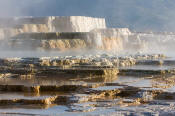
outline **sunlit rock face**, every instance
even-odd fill
[[[143,42],[138,39],[138,34],[131,33],[128,28],[107,28],[106,25],[105,19],[101,18],[97,18],[80,16],[52,16],[48,17],[27,17],[5,18],[0,18],[0,39],[4,39],[7,40],[7,44],[14,48],[16,47],[21,49],[26,48],[39,49],[37,48],[46,49],[56,49],[61,51],[73,49],[95,49],[111,51],[119,53],[126,49],[128,46],[133,49],[133,51],[141,47]],[[18,41],[11,41],[12,39]],[[18,47],[19,44],[22,47]],[[6,46],[8,45],[3,44]]]
[[[40,33],[26,33],[20,34],[11,38],[12,40],[16,40],[18,41],[13,41],[9,42],[10,46],[13,47],[17,47],[17,45],[20,49],[25,48],[38,49],[38,48],[46,50],[56,50],[61,51],[70,50],[74,50],[83,48],[83,49],[92,47],[93,46],[91,42],[91,41],[86,40],[88,39],[85,37],[91,33],[80,32],[76,33],[70,32],[65,33],[67,32],[62,33],[58,32],[44,32]],[[92,37],[91,39],[93,39]]]
[[[0,40],[6,40],[7,44],[6,46],[2,41],[4,47],[11,45],[17,47],[19,42],[22,46],[17,48],[30,48],[35,49],[39,48],[44,49],[56,49],[61,51],[64,50],[88,48],[111,51],[117,53],[139,53],[137,52],[146,53],[167,53],[167,51],[173,52],[174,46],[174,42],[175,42],[173,33],[137,33],[132,32],[127,28],[107,28],[106,25],[105,19],[101,18],[97,18],[80,16],[51,16],[47,17],[26,17],[4,18],[0,18]],[[12,39],[17,41],[11,43]],[[1,49],[3,47],[0,45]]]
[[[56,49],[61,51],[70,50],[70,49],[73,50],[80,49],[84,48],[84,49],[88,47],[89,46],[87,42],[85,40],[81,39],[60,39],[58,40],[52,40],[44,41],[41,43],[41,47],[44,49]]]
[[[0,19],[0,39],[7,39],[11,37],[15,36],[22,33],[37,32],[48,32],[49,30],[48,26],[44,23],[46,22],[44,18],[42,20],[37,18],[35,19],[30,17],[26,18],[22,17],[24,18],[10,18]],[[45,21],[42,21],[43,20]]]
[[[48,26],[45,24],[24,24],[22,27],[21,31],[24,32],[48,32],[49,30]]]
[[[24,45],[30,45],[28,44],[33,42],[26,41],[28,40],[32,40],[32,39],[36,40],[34,45],[33,43],[32,46],[32,48],[36,48],[40,47],[43,49],[56,49],[62,51],[66,50],[87,49],[95,49],[111,51],[115,52],[119,52],[123,50],[123,45],[128,38],[131,32],[126,28],[127,29],[123,28],[119,29],[95,29],[89,32],[54,32],[26,33],[20,34],[12,38],[13,40],[17,40],[19,41],[26,40],[24,41],[19,43],[22,45],[21,49],[22,47],[23,49]],[[12,43],[12,47],[14,44],[16,47],[18,42],[16,42],[16,41]],[[35,44],[37,43],[38,41],[38,44]]]
[[[106,24],[105,19],[101,18],[96,18],[80,16],[64,16],[60,17],[56,16],[51,16],[49,17],[25,17],[7,18],[1,18],[0,21],[0,30],[3,30],[1,31],[0,32],[0,38],[11,37],[20,33],[33,32],[88,32],[94,29],[99,28],[106,28]]]
[[[123,46],[126,41],[128,41],[128,37],[132,34],[131,33],[128,28],[109,28],[107,29],[95,29],[92,31],[91,32],[94,36],[95,43],[97,48],[100,48],[104,50],[114,50],[112,51],[117,52],[122,51],[124,46]]]
[[[88,32],[94,29],[99,28],[106,28],[106,24],[105,19],[101,18],[84,17],[82,16],[71,16],[69,17],[53,17],[51,21],[49,23],[51,23],[52,26],[51,31],[62,32]],[[49,25],[51,24],[47,24]]]
[[[8,46],[14,49],[28,49],[37,50],[35,49],[54,50],[63,51],[67,50],[88,49],[103,50],[121,54],[124,53],[130,54],[141,53],[162,53],[173,52],[174,46],[174,42],[175,42],[173,33],[142,33],[132,32],[127,28],[107,28],[106,25],[105,19],[101,18],[97,18],[81,16],[51,16],[47,17],[27,17],[5,18],[0,18],[0,40],[6,40],[7,46],[3,41],[3,47],[0,45],[1,50],[5,46],[5,48]],[[13,39],[14,41],[10,41]]]
[[[24,24],[23,26],[22,24],[20,28],[0,28],[0,39],[3,39],[12,37],[22,33],[26,33],[37,32],[48,32],[49,30],[49,28],[44,24]]]

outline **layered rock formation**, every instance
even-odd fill
[[[85,54],[76,56],[75,54],[67,56],[58,54],[62,52],[57,52],[56,57],[47,57],[49,53],[48,50],[65,51],[89,49],[96,50],[111,51],[117,53],[132,51],[137,52],[155,48],[157,43],[161,45],[161,47],[167,44],[173,46],[174,36],[175,35],[146,33],[132,33],[126,28],[106,28],[104,21],[104,19],[100,19],[85,17],[40,17],[36,18],[28,17],[4,20],[0,19],[0,35],[2,39],[0,42],[0,52],[9,47],[12,50],[22,50],[21,54],[25,54],[26,50],[30,50],[34,51],[41,49],[47,53],[44,57],[37,57],[32,54],[28,57],[8,58],[2,55],[0,55],[6,58],[0,58],[0,114],[18,115],[55,115],[59,114],[63,115],[69,113],[72,115],[82,115],[86,112],[90,115],[99,114],[103,111],[111,114],[112,113],[124,115],[131,113],[131,115],[141,110],[141,114],[148,114],[158,112],[163,108],[164,112],[169,113],[169,111],[174,112],[174,104],[175,92],[174,88],[175,76],[175,60],[160,54],[143,54],[121,56],[117,54],[98,54],[92,55]],[[38,51],[42,54],[41,50]]]
[[[9,37],[22,33],[29,32],[27,33],[34,32],[88,32],[96,28],[106,28],[106,26],[105,19],[99,18],[85,17],[79,16],[61,17],[56,17],[53,16],[49,17],[28,17],[10,18],[4,18],[0,19],[0,25],[1,35],[6,35],[4,36],[0,36],[0,38]]]
[[[130,30],[126,28],[110,28],[106,29],[95,29],[92,31],[91,32],[95,41],[94,41],[96,46],[98,46],[96,47],[104,50],[108,50],[118,52],[122,51],[124,47],[124,43],[128,41],[128,39],[131,34]]]
[[[52,17],[31,17],[9,18],[0,18],[0,37],[2,46],[0,45],[1,49],[24,49],[22,48],[35,50],[37,49],[62,51],[69,50],[93,49],[102,50],[108,51],[116,53],[135,53],[139,52],[148,53],[150,52],[155,53],[159,52],[160,53],[165,53],[174,49],[174,42],[175,42],[173,33],[135,33],[131,32],[128,28],[107,28],[105,23],[105,19],[100,18],[84,17],[80,16],[60,17],[50,16]]]
[[[99,18],[86,17],[78,16],[71,16],[69,17],[52,17],[52,20],[50,22],[51,22],[51,26],[50,31],[63,32],[88,32],[94,29],[99,28],[106,28],[106,24],[105,19]],[[47,24],[50,25],[49,23]]]
[[[12,18],[4,19],[0,19],[0,38],[6,40],[4,41],[8,41],[6,47],[10,46],[10,47],[14,48],[13,45],[17,48],[26,48],[39,49],[37,48],[46,49],[56,49],[60,50],[77,49],[96,48],[104,50],[114,50],[119,51],[123,49],[123,46],[122,39],[130,33],[128,29],[107,29],[106,26],[105,19],[77,16],[71,16],[69,17],[35,17],[37,18],[29,17]],[[32,40],[36,41],[32,44],[32,47],[30,43],[33,43],[33,42],[30,41]],[[22,47],[19,47],[19,42]],[[7,22],[9,21],[10,23]]]
[[[59,115],[62,111],[64,116],[68,113],[73,114],[83,114],[87,113],[92,114],[96,111],[98,115],[100,110],[104,110],[105,112],[119,114],[122,110],[122,114],[131,113],[137,113],[141,108],[144,114],[159,112],[161,107],[165,112],[174,111],[174,105],[175,92],[174,88],[175,76],[175,70],[173,69],[175,65],[175,60],[168,60],[165,56],[160,54],[148,55],[140,55],[120,57],[116,56],[111,56],[107,54],[90,56],[69,56],[33,58],[8,58],[0,59],[0,114],[8,113],[10,114],[22,114],[29,115],[32,113],[27,110],[37,110],[37,112],[33,112],[32,115],[37,115],[42,113],[46,115]],[[150,64],[155,66],[153,67],[149,67]],[[59,107],[67,107],[62,109]],[[107,110],[110,109],[110,112]]]
[[[39,17],[35,18],[31,17],[25,17],[8,19],[4,20],[0,19],[0,24],[1,28],[0,30],[1,34],[0,38],[6,40],[7,44],[8,45],[4,45],[4,46],[15,49],[15,48],[20,49],[27,48],[38,49],[55,49],[59,50],[80,49],[95,49],[111,51],[111,50],[119,52],[119,51],[123,50],[123,41],[126,41],[131,33],[127,28],[110,29],[106,28],[105,19],[87,17],[75,16],[71,16],[69,17]],[[8,21],[12,21],[10,23],[6,22]]]
[[[73,32],[69,33],[67,32],[65,33],[53,32],[45,33],[47,32],[41,33],[26,33],[20,34],[11,38],[11,40],[18,40],[16,41],[12,41],[11,44],[12,45],[18,45],[15,43],[19,43],[18,41],[24,41],[19,45],[27,45],[27,42],[26,44],[23,42],[33,41],[33,38],[37,44],[38,41],[38,44],[33,48],[37,48],[40,47],[44,49],[56,49],[60,50],[77,49],[81,49],[79,48],[86,49],[95,49],[111,51],[112,50],[118,52],[122,51],[124,46],[125,40],[126,42],[130,33],[128,29],[97,29],[90,32]],[[122,30],[126,31],[128,33],[123,33]]]

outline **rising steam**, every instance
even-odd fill
[[[92,30],[93,37],[88,35],[87,35],[86,39],[95,46],[92,47],[95,51],[97,47],[98,48],[103,51],[108,52],[115,54],[132,54],[141,53],[145,54],[152,53],[158,53],[171,54],[172,56],[175,41],[174,37],[175,37],[174,33],[147,33],[151,31],[156,32],[175,31],[175,24],[174,20],[175,16],[174,14],[175,2],[168,0],[165,1],[161,0],[128,0],[130,1],[122,0],[82,0],[76,0],[72,1],[68,0],[37,0],[33,1],[29,0],[0,0],[0,17],[28,16],[64,16],[80,15],[101,17],[105,17],[108,27],[116,27],[114,28],[123,27],[130,28],[131,31],[136,30],[137,33],[128,31],[120,31],[116,29],[98,30]],[[9,54],[13,54],[12,56],[24,54],[22,48],[20,52],[11,52],[12,48],[8,48],[9,44],[10,45],[8,40],[3,41],[0,45],[1,51],[5,51]],[[29,52],[26,52],[27,56],[34,56],[39,53],[34,53],[33,47],[29,47]],[[39,27],[47,29],[42,25],[37,25],[38,27],[31,26],[32,31]],[[36,42],[32,43],[28,42],[23,46],[26,48],[31,45],[36,44]],[[0,36],[4,36],[4,32],[2,32],[2,28],[0,28]],[[83,41],[82,44],[87,47],[86,42]],[[15,34],[16,33],[20,33],[21,30],[16,30]],[[6,35],[12,32],[10,31],[6,31]],[[2,54],[1,52],[1,56],[9,56],[6,54]],[[53,54],[57,54],[55,50]],[[48,31],[53,32],[53,29]],[[146,32],[144,33],[138,33],[139,32]],[[51,24],[49,28],[52,28]],[[90,41],[93,39],[95,41]],[[42,54],[47,54],[47,52],[45,53]],[[88,7],[91,6],[91,8]]]

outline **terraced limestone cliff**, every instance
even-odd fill
[[[67,116],[88,115],[92,116],[101,115],[139,115],[147,116],[152,115],[175,115],[175,68],[175,62],[174,57],[170,57],[159,53],[155,50],[160,47],[158,51],[161,52],[164,50],[174,48],[174,35],[165,33],[134,33],[126,28],[106,28],[104,19],[99,19],[87,17],[22,17],[18,18],[0,19],[1,32],[0,51],[0,115],[4,116],[19,115],[23,116],[30,115],[60,115]],[[50,53],[52,50],[61,51],[51,56]],[[86,49],[91,53],[86,52],[81,55],[79,51]],[[10,58],[5,53],[8,52],[15,55]],[[25,55],[28,50],[33,51],[26,57]],[[74,54],[73,50],[78,51],[78,55]],[[152,55],[150,50],[157,53]],[[42,55],[35,56],[34,53]],[[64,54],[68,51],[68,55]],[[97,49],[101,52],[96,52]],[[19,53],[24,56],[19,56]]]
[[[96,47],[102,49],[102,50],[106,50],[116,52],[120,52],[124,50],[124,44],[128,41],[129,37],[131,34],[130,30],[127,28],[109,28],[105,29],[95,29],[92,31],[91,32],[93,35],[93,37],[95,44]]]
[[[5,37],[1,36],[0,38],[8,37],[12,37],[13,36],[21,33],[40,32],[88,32],[96,28],[106,28],[106,26],[105,19],[100,18],[96,18],[79,16],[64,16],[60,17],[56,16],[52,16],[48,17],[25,17],[7,18],[1,18],[0,21],[0,25],[1,35],[5,35],[3,36]]]
[[[15,50],[20,50],[24,48],[28,50],[55,50],[59,51],[76,50],[88,49],[103,50],[112,52],[117,53],[128,53],[130,54],[140,52],[147,53],[151,52],[152,53],[162,52],[166,54],[168,50],[169,51],[173,52],[174,46],[174,33],[142,33],[132,32],[126,28],[107,28],[106,26],[105,19],[101,18],[96,18],[79,16],[61,17],[56,17],[53,16],[49,17],[28,17],[6,18],[0,18],[0,36],[1,44],[0,46],[2,50],[7,49],[9,50],[13,48]]]
[[[56,49],[60,50],[79,49],[94,49],[96,48],[100,50],[108,50],[119,51],[123,50],[123,44],[126,38],[127,39],[128,38],[128,34],[130,34],[129,30],[125,29],[97,29],[90,32],[80,32],[72,33],[74,32],[65,33],[67,32],[61,33],[57,32],[41,33],[26,33],[20,34],[12,38],[12,40],[15,40],[22,41],[24,42],[20,45],[28,45],[24,43],[29,41],[31,40],[33,39],[38,40],[38,44],[34,44],[37,45],[33,48],[40,48],[38,47],[45,49]],[[127,32],[126,34],[121,31],[125,31]],[[11,43],[14,44],[14,41]]]
[[[68,17],[36,17],[38,18],[28,17],[14,18],[6,20],[0,19],[0,23],[1,27],[0,31],[1,33],[1,37],[2,41],[7,41],[5,42],[1,42],[6,48],[11,49],[20,49],[24,48],[31,49],[31,48],[37,50],[37,49],[65,51],[65,50],[88,49],[111,50],[118,51],[116,52],[123,50],[123,41],[126,40],[131,33],[128,29],[122,28],[114,29],[110,29],[106,28],[106,26],[105,19],[100,18],[96,18],[76,16],[72,16]],[[11,23],[10,24],[5,21],[11,21]],[[8,48],[8,47],[12,47],[13,48]],[[3,44],[6,43],[6,45]]]

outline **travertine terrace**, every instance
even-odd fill
[[[101,18],[95,18],[79,16],[72,16],[68,17],[30,17],[8,18],[0,19],[0,37],[3,44],[7,44],[2,46],[9,47],[15,49],[29,48],[36,49],[45,49],[43,50],[52,49],[50,50],[56,49],[61,51],[65,50],[76,49],[86,49],[97,48],[103,50],[112,50],[119,51],[123,50],[123,41],[128,39],[128,37],[131,33],[128,28],[114,29],[108,29],[106,26],[105,19]],[[37,41],[32,41],[35,40]]]
[[[175,115],[175,101],[174,103],[175,95],[174,85],[175,79],[175,61],[173,58],[157,52],[154,54],[149,51],[152,45],[152,50],[156,52],[156,44],[157,42],[162,45],[161,50],[165,50],[166,44],[170,45],[168,49],[174,48],[173,44],[174,40],[174,34],[152,33],[140,33],[132,32],[126,28],[109,28],[106,26],[105,19],[79,16],[61,17],[52,17],[27,17],[5,18],[0,19],[0,42],[1,53],[12,50],[15,55],[16,51],[22,51],[23,55],[29,50],[49,53],[51,51],[59,51],[54,57],[46,54],[44,57],[36,57],[31,55],[30,57],[19,57],[21,56],[10,57],[1,55],[0,62],[0,115],[10,116],[11,115],[19,115],[23,116],[28,115],[68,115],[72,116],[83,115],[133,115],[133,113],[137,115],[143,115],[147,114],[154,115]],[[65,55],[60,53],[74,51],[104,51],[90,54],[85,52],[80,55]],[[154,41],[150,42],[150,38],[155,38]]]

